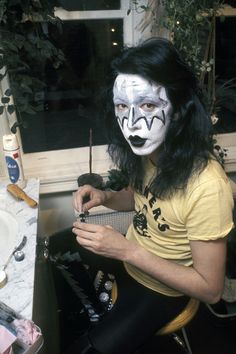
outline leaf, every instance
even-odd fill
[[[2,115],[4,110],[4,106],[0,105],[0,115]]]
[[[142,5],[139,7],[145,11],[149,10],[149,7],[144,5]]]
[[[3,68],[5,64],[3,59],[1,55],[0,60],[0,69],[2,69]]]
[[[27,93],[32,94],[33,92],[31,88],[28,86],[23,84],[21,85],[22,89],[23,92],[21,93]]]
[[[32,114],[36,114],[35,110],[34,110],[30,107],[29,106],[25,109],[25,113]]]
[[[21,1],[19,0],[8,0],[9,4],[9,6],[16,6],[14,5],[20,4]]]
[[[7,110],[9,114],[13,114],[15,112],[15,108],[14,105],[8,105]]]
[[[6,96],[10,97],[12,94],[11,90],[9,89],[7,89],[4,94]]]
[[[18,48],[16,44],[15,46],[15,43],[11,42],[8,42],[8,48],[13,51],[16,52],[18,52]]]
[[[1,100],[2,103],[5,104],[9,103],[10,99],[9,97],[2,97]]]

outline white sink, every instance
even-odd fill
[[[18,230],[18,222],[14,216],[8,212],[0,209],[0,266],[3,266],[7,260],[10,254],[14,249],[17,245],[16,242],[16,238]]]

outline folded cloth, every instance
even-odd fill
[[[17,337],[12,334],[9,330],[4,327],[5,326],[0,325],[0,354],[6,354],[10,352],[11,345],[16,341]]]
[[[16,319],[12,322],[12,326],[15,330],[17,334],[17,338],[27,345],[31,345],[35,343],[35,342],[41,334],[41,332],[39,328],[30,320],[24,319]]]

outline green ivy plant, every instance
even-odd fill
[[[60,22],[54,13],[54,2],[49,0],[0,0],[0,81],[7,77],[9,81],[10,88],[3,92],[0,104],[0,114],[3,114],[4,110],[11,115],[15,110],[18,114],[18,119],[22,124],[21,117],[21,113],[33,114],[43,109],[43,99],[38,94],[44,87],[44,83],[35,76],[32,76],[31,66],[37,64],[38,67],[47,60],[57,69],[64,60],[64,55],[49,39],[47,33],[47,25],[60,27]]]
[[[220,14],[223,4],[223,0],[203,0],[199,1],[189,0],[149,0],[146,6],[141,6],[140,0],[134,0],[134,5],[138,11],[146,11],[146,18],[141,26],[144,28],[151,23],[151,30],[154,36],[158,35],[162,36],[164,28],[168,32],[168,36],[178,49],[185,60],[192,68],[199,80],[200,86],[204,94],[205,100],[211,114],[215,111],[215,105],[216,101],[215,94],[215,33],[215,17]]]
[[[213,64],[214,64],[214,58],[205,57],[208,43],[203,39],[207,37],[210,41],[209,35],[211,34],[213,25],[212,18],[218,13],[222,6],[222,0],[203,0],[199,1],[187,0],[162,0],[165,10],[161,25],[165,26],[169,30],[173,41],[183,55],[185,59],[192,67],[198,76],[201,76],[203,72],[210,72]]]
[[[165,1],[165,6],[166,16],[163,24],[170,30],[173,41],[180,51],[185,59],[193,69],[199,79],[199,83],[204,95],[206,104],[211,115],[216,113],[216,98],[215,55],[215,19],[223,5],[222,0],[203,0],[198,2],[190,0],[173,0],[169,1]]]

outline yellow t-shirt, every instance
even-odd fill
[[[151,162],[147,159],[146,164],[147,173],[144,182],[144,191],[143,195],[135,192],[134,196],[135,200],[135,215],[127,233],[127,238],[138,243],[151,252],[161,257],[186,266],[190,266],[193,264],[189,240],[203,240],[201,241],[213,240],[224,237],[229,233],[233,226],[232,214],[233,204],[232,190],[228,179],[222,167],[214,160],[210,161],[205,169],[197,176],[191,179],[184,194],[180,192],[168,200],[161,200],[153,196],[149,190],[149,184],[155,174],[155,168]],[[134,266],[125,262],[125,266],[129,274],[141,284],[158,292],[170,296],[180,296],[182,294],[175,290],[168,287]]]

